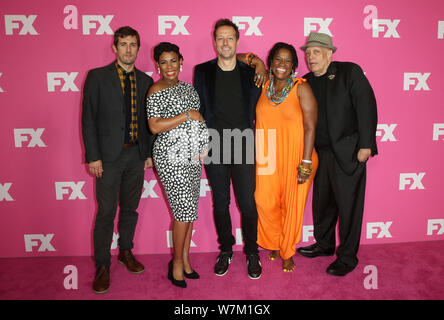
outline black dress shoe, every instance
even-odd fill
[[[169,263],[168,272],[168,278],[172,283],[174,285],[181,288],[186,288],[187,286],[185,280],[178,280],[174,279],[173,272],[173,261],[172,259]]]
[[[350,272],[354,270],[355,266],[351,266],[344,263],[338,260],[336,260],[327,268],[326,272],[331,275],[338,276],[344,276],[348,274]]]
[[[331,256],[334,254],[334,250],[326,250],[328,251],[321,249],[315,242],[315,244],[305,247],[301,247],[297,249],[297,252],[302,255],[309,258],[312,258],[320,256]]]
[[[255,279],[259,279],[261,276],[262,269],[260,261],[258,254],[249,254],[251,255],[247,255],[247,259],[248,271],[249,278],[255,280]]]
[[[198,279],[200,278],[199,274],[195,271],[194,272],[194,269],[192,273],[186,273],[184,270],[184,276],[189,279]]]
[[[221,252],[218,257],[218,259],[215,265],[214,269],[214,273],[218,276],[222,276],[226,274],[228,270],[229,264],[231,263],[233,254],[232,252]]]

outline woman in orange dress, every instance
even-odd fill
[[[308,195],[318,163],[317,153],[314,149],[315,130],[317,119],[317,104],[307,80],[294,77],[294,71],[298,64],[297,54],[293,46],[279,41],[270,51],[267,61],[271,76],[264,88],[257,104],[256,115],[256,157],[257,165],[255,197],[258,211],[258,243],[261,247],[271,250],[269,257],[272,260],[282,257],[284,271],[293,271],[295,266],[292,258],[296,250],[296,244],[300,241],[303,217]]]

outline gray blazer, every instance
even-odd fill
[[[115,61],[107,66],[90,70],[85,81],[83,92],[82,113],[82,132],[85,151],[85,160],[88,162],[99,160],[106,161],[114,161],[119,155],[122,149],[124,143],[125,127],[125,104],[119,77],[115,65]],[[152,78],[135,68],[136,75],[137,93],[138,127],[138,145],[141,159],[144,160],[151,156],[152,145],[155,137],[149,130],[147,121],[146,108],[146,97],[148,90],[153,83]]]

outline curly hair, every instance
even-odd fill
[[[272,61],[277,53],[280,49],[286,49],[291,52],[292,58],[292,68],[294,72],[298,65],[298,59],[296,51],[294,47],[290,44],[289,44],[282,42],[277,42],[271,49],[268,55],[267,59],[267,63],[269,70],[271,67]]]
[[[157,62],[159,62],[160,55],[165,52],[174,52],[178,55],[179,59],[182,59],[183,61],[183,57],[178,46],[172,43],[166,42],[162,42],[155,46],[154,51],[154,60]]]

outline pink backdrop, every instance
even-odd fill
[[[83,159],[80,121],[82,88],[88,70],[111,62],[115,58],[112,49],[112,31],[123,25],[132,25],[141,34],[141,48],[136,65],[142,72],[155,72],[152,49],[160,40],[178,43],[185,58],[181,80],[191,82],[193,66],[216,57],[212,42],[212,26],[218,18],[227,17],[237,21],[241,29],[239,52],[253,51],[264,59],[272,45],[278,41],[289,42],[299,49],[309,31],[330,32],[338,49],[334,56],[334,60],[355,62],[361,65],[373,87],[378,101],[379,120],[377,137],[380,155],[369,161],[367,192],[361,243],[366,244],[434,240],[444,240],[444,216],[442,160],[444,156],[444,90],[442,74],[444,70],[444,3],[440,0],[407,1],[393,0],[354,1],[338,0],[310,2],[284,0],[277,3],[266,1],[255,2],[226,0],[217,4],[213,1],[173,1],[163,2],[131,1],[124,5],[119,1],[5,1],[0,6],[0,101],[1,105],[0,146],[0,257],[92,255],[92,231],[96,206],[94,198],[94,180],[87,172]],[[161,187],[152,170],[146,170],[145,184],[139,208],[140,216],[135,238],[135,253],[169,253],[171,219]],[[203,174],[198,221],[194,225],[192,252],[217,251],[210,190]],[[310,196],[305,214],[303,245],[313,242]],[[242,249],[239,225],[239,214],[232,200],[233,231],[237,236],[236,250]],[[307,72],[302,52],[298,49],[300,65],[297,70],[301,76]]]

